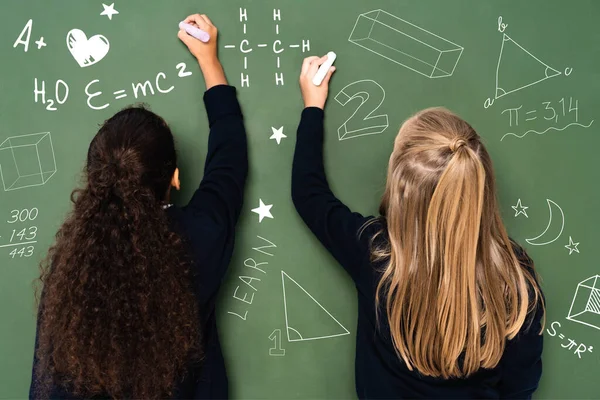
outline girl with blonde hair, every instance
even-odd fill
[[[356,387],[359,398],[483,398],[530,397],[537,387],[541,374],[542,333],[544,310],[543,298],[531,260],[522,248],[510,239],[500,217],[491,159],[479,136],[467,122],[444,108],[427,108],[408,119],[398,132],[389,161],[386,185],[378,217],[366,217],[351,211],[333,195],[327,183],[323,163],[323,120],[329,80],[335,68],[331,68],[323,84],[319,86],[312,85],[312,78],[326,58],[310,57],[304,60],[300,80],[305,106],[298,130],[292,177],[292,197],[297,210],[310,229],[351,276],[357,286],[359,305],[356,357]]]

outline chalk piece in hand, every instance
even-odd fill
[[[210,35],[206,32],[202,30],[197,27],[190,24],[188,24],[183,21],[179,23],[179,28],[185,30],[187,34],[188,34],[205,43],[209,41],[210,39]]]
[[[326,75],[333,64],[336,58],[336,53],[330,51],[327,54],[327,59],[319,68],[312,81],[315,86],[320,86]]]

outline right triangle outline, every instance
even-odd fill
[[[339,321],[314,297],[309,292],[287,273],[282,270],[282,280],[283,298],[285,317],[286,331],[287,337],[289,342],[298,342],[332,338],[351,334],[346,327]],[[301,295],[307,304],[314,309],[314,306],[323,315],[328,322],[328,326],[312,326],[309,333],[305,332],[302,328],[294,323],[294,315],[290,313],[288,293],[290,289]],[[297,298],[291,301],[301,300]]]
[[[531,53],[505,33],[504,32],[497,66],[496,75],[496,83],[495,100],[506,95],[536,84],[556,76],[561,75],[561,72],[551,67],[547,64]],[[530,61],[532,59],[539,63],[540,67],[539,79],[533,81],[528,83],[509,86],[502,86],[500,80],[502,79],[501,74],[501,70],[503,58],[502,57],[505,51],[505,45],[516,46],[515,49],[520,52],[522,57],[524,52],[527,58],[528,56]]]

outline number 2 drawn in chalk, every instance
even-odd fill
[[[269,355],[272,356],[285,356],[285,349],[282,348],[281,337],[281,330],[279,329],[275,329],[271,334],[269,337],[270,340],[274,342],[274,347],[273,347],[269,349]]]
[[[338,129],[338,137],[340,141],[357,137],[382,133],[389,126],[387,114],[378,115],[374,115],[385,99],[385,90],[376,82],[372,80],[361,80],[349,84],[342,89],[334,98],[340,105],[345,106],[355,99],[359,99],[360,103],[354,112]]]

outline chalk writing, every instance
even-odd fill
[[[496,69],[495,80],[495,88],[494,97],[487,98],[484,103],[484,108],[488,108],[492,106],[495,101],[505,96],[535,85],[540,83],[548,79],[556,77],[563,73],[547,64],[505,33],[508,24],[503,23],[501,15],[498,19],[498,31],[502,33],[502,40]],[[572,73],[572,68],[568,67],[564,69],[564,76],[568,76]]]
[[[522,133],[512,132],[508,132],[501,137],[501,141],[508,137],[514,137],[520,140],[531,133],[542,135],[551,130],[562,131],[572,126],[578,126],[584,128],[588,128],[593,124],[594,120],[590,120],[587,124],[578,122],[580,118],[579,111],[579,101],[572,97],[566,98],[564,97],[555,102],[545,101],[540,103],[539,108],[529,106],[524,110],[522,105],[505,109],[500,114],[508,116],[508,125],[514,130],[521,130],[523,125],[529,126],[529,122],[537,120],[536,125],[544,124],[548,124],[552,125],[539,130],[532,129],[526,130]]]
[[[354,111],[350,116],[338,129],[338,138],[340,141],[362,136],[382,133],[389,125],[387,114],[383,114],[375,115],[380,106],[382,105],[385,99],[385,91],[382,86],[372,80],[367,79],[350,83],[340,90],[335,99],[342,107],[354,105],[355,107]],[[352,102],[357,99],[361,102]]]
[[[223,49],[238,49],[243,56],[243,70],[240,74],[240,84],[242,88],[250,86],[250,78],[249,73],[245,72],[248,68],[248,55],[253,52],[254,48],[250,42],[246,37],[247,32],[248,12],[246,8],[239,8],[239,20],[243,27],[244,38],[240,40],[239,45],[231,44],[224,44]],[[284,86],[284,73],[280,71],[281,65],[281,56],[286,47],[280,39],[275,39],[270,46],[268,43],[257,43],[255,48],[262,49],[266,49],[270,47],[275,55],[275,60],[276,70],[274,74],[274,79],[276,86]],[[281,9],[273,9],[274,32],[277,37],[280,33]],[[300,44],[289,44],[286,48],[297,49],[301,48],[302,53],[310,51],[310,40],[303,38]]]
[[[272,356],[285,356],[285,349],[282,348],[282,337],[281,330],[279,329],[275,329],[268,338],[272,341],[273,341],[273,347],[269,348],[269,355]]]
[[[155,76],[150,79],[144,81],[132,82],[130,91],[128,87],[112,91],[112,95],[116,101],[130,96],[136,100],[145,97],[152,96],[156,94],[166,94],[172,92],[176,86],[167,84],[167,74],[164,72],[158,72]],[[40,103],[45,105],[47,111],[58,111],[57,105],[62,105],[66,103],[69,98],[70,88],[66,81],[59,79],[55,82],[53,97],[47,96],[46,85],[46,81],[34,77],[34,103]],[[93,110],[102,110],[110,106],[110,103],[105,100],[103,101],[97,98],[103,95],[103,91],[95,89],[102,85],[99,79],[93,79],[87,83],[84,89],[86,101],[89,108]],[[181,78],[187,77],[192,75],[191,71],[186,70],[187,64],[182,62],[176,65],[175,69],[178,71],[177,76]]]
[[[36,225],[28,225],[32,222],[35,221],[39,214],[37,206],[32,208],[14,209],[10,211],[5,219],[6,223],[10,225],[8,232],[0,232],[0,249],[9,251],[8,255],[11,259],[20,258],[26,258],[30,257],[34,254],[35,246],[37,242],[38,228]]]
[[[232,297],[237,300],[232,306],[236,310],[228,310],[227,313],[235,316],[246,322],[250,308],[253,303],[255,294],[258,292],[258,286],[262,279],[267,273],[266,268],[270,262],[250,257],[244,260],[244,272],[237,277],[241,283],[236,286],[233,292]],[[253,251],[271,257],[274,255],[264,250],[278,247],[270,240],[257,235],[260,245],[251,248]]]
[[[557,330],[562,327],[559,321],[554,321],[549,328],[546,329],[547,334],[552,337],[557,337],[562,340],[561,347],[564,349],[569,350],[580,359],[582,358],[582,354],[591,353],[593,352],[593,346],[590,346],[583,343],[578,343],[573,339],[567,337],[562,333]]]

